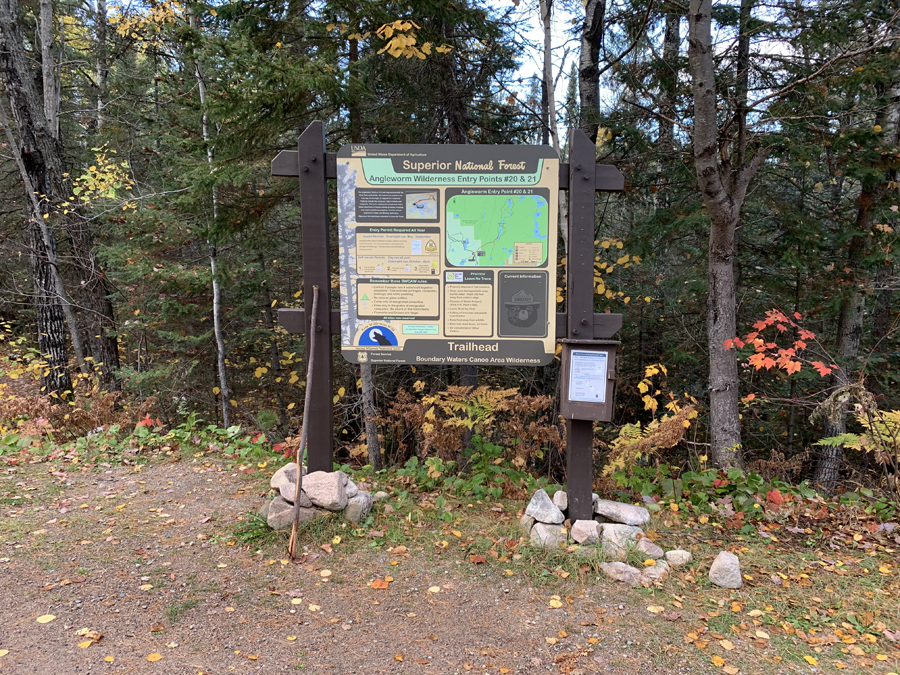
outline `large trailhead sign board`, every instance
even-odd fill
[[[354,363],[439,364],[529,366],[545,365],[554,359],[556,339],[555,319],[559,176],[559,157],[552,148],[540,146],[398,145],[345,145],[336,155],[341,303],[341,342],[343,358]]]

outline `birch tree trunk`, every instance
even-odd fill
[[[106,0],[96,0],[95,12],[96,66],[96,126],[98,131],[102,128],[104,121],[104,110],[108,97],[108,79],[109,69],[107,47],[107,29],[108,25]]]
[[[581,48],[578,75],[579,86],[580,112],[579,128],[590,138],[591,142],[596,143],[598,130],[600,93],[599,78],[599,54],[603,39],[605,10],[605,0],[585,0],[584,5],[585,14],[581,32]]]
[[[227,373],[226,355],[221,313],[221,289],[218,271],[218,248],[211,235],[213,230],[208,223],[207,228],[208,234],[207,241],[213,296],[212,302],[214,333],[217,350],[217,366],[222,408],[223,427],[227,428],[231,426],[231,404]],[[199,62],[193,61],[193,68],[198,89],[202,112],[201,119],[201,129],[202,137],[207,149],[207,160],[210,171],[212,172],[215,158],[215,152],[211,137],[207,105],[207,90]],[[212,191],[212,215],[214,224],[218,219],[218,202],[216,186]],[[193,17],[190,23],[193,27]]]

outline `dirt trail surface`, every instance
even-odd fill
[[[636,592],[607,583],[534,589],[520,573],[510,574],[500,566],[473,565],[451,545],[444,551],[421,546],[398,555],[377,533],[361,538],[333,523],[342,540],[331,547],[307,546],[304,563],[287,562],[284,540],[235,541],[235,531],[262,502],[267,486],[264,476],[230,472],[202,458],[149,464],[140,470],[124,467],[65,473],[48,464],[9,468],[0,479],[0,648],[0,674],[139,673],[190,674],[309,672],[317,674],[452,673],[672,673],[685,666],[666,654],[665,620],[645,632],[634,627],[644,609]],[[387,589],[371,588],[370,581],[393,577]],[[103,635],[94,644],[85,629]]]

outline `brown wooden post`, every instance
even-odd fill
[[[320,296],[316,314],[316,329],[319,335],[315,345],[315,353],[310,353],[310,339],[306,343],[306,358],[312,360],[313,388],[309,406],[304,412],[304,419],[308,429],[308,471],[333,471],[333,411],[332,404],[333,372],[331,328],[331,278],[328,199],[326,173],[326,153],[324,123],[315,120],[300,136],[298,144],[298,162],[301,204],[303,289],[306,321],[305,332],[308,337],[312,312],[313,286],[319,286]]]
[[[566,296],[567,316],[567,338],[575,340],[593,339],[594,265],[594,238],[596,174],[595,146],[581,130],[573,129],[570,133],[569,181],[569,250],[566,268],[567,282]],[[593,519],[592,495],[593,479],[593,422],[586,420],[567,420],[567,487],[570,521]]]

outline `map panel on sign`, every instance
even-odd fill
[[[458,267],[472,266],[487,267],[539,267],[546,263],[550,220],[548,200],[538,189],[514,193],[491,194],[489,190],[462,190],[456,194],[448,195],[446,207],[446,257],[448,265]]]
[[[423,193],[406,193],[406,214],[408,219],[421,219],[434,220],[437,214],[437,196],[436,192],[427,192]]]

